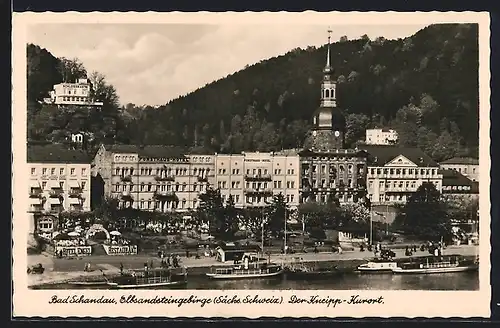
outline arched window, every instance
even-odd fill
[[[325,98],[329,98],[330,97],[330,93],[329,89],[326,89],[325,96]]]
[[[115,172],[116,175],[120,175],[120,168],[118,167],[116,167]]]
[[[335,99],[336,97],[336,90],[337,89],[333,88],[331,90],[331,98]]]

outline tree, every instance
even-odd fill
[[[281,233],[284,229],[286,220],[289,213],[288,206],[284,196],[281,192],[280,194],[274,195],[270,206],[268,207],[266,212],[267,216],[267,227],[270,233],[275,237],[279,237]]]
[[[78,79],[83,78],[87,78],[87,71],[82,62],[77,58],[72,59],[68,59],[62,56],[59,60],[59,65],[58,69],[63,78],[63,82],[75,83]]]
[[[321,203],[311,202],[306,202],[299,205],[298,212],[306,231],[311,231],[311,229],[336,229],[339,225],[339,207],[333,202],[329,202],[325,204]]]
[[[94,71],[90,74],[89,79],[92,85],[91,98],[95,100],[104,102],[104,106],[110,106],[114,108],[118,108],[119,102],[119,98],[115,89],[114,86],[107,83],[105,75],[102,74],[96,71]]]
[[[440,193],[435,187],[433,183],[424,182],[410,198],[407,203],[402,209],[402,211],[396,218],[394,226],[409,234],[415,235],[422,238],[434,241],[438,241],[442,238],[446,241],[450,241],[452,236],[451,223],[447,214],[445,204],[442,202]]]
[[[370,210],[362,203],[347,203],[340,206],[340,225],[343,226],[361,228],[365,228],[368,226],[370,218]]]
[[[106,197],[94,211],[94,216],[104,222],[113,222],[117,220],[119,199],[108,197]]]
[[[224,231],[225,214],[223,201],[219,189],[214,189],[210,188],[203,194],[199,195],[200,204],[197,210],[197,214],[201,220],[201,221],[209,224],[209,233],[219,238],[221,231]]]

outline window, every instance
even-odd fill
[[[51,175],[55,175],[55,168],[51,168]]]
[[[86,168],[82,168],[81,171],[81,175],[84,176],[86,175]]]
[[[291,181],[291,188],[294,188],[294,181]]]
[[[71,168],[70,171],[70,173],[71,175],[75,175],[75,168]]]
[[[81,184],[82,190],[84,190],[86,186],[86,181],[82,181]]]
[[[62,189],[64,188],[64,182],[59,182],[59,188]]]
[[[45,175],[46,175],[47,171],[47,168],[43,168],[42,170],[42,174]]]
[[[36,169],[35,168],[31,168],[31,175],[35,175],[36,173]]]
[[[59,175],[64,175],[64,168],[60,168],[59,173]]]

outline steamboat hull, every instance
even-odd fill
[[[205,275],[211,279],[222,280],[248,279],[257,279],[270,278],[277,277],[283,274],[284,270],[282,269],[280,270],[275,272],[265,273],[252,273],[244,274],[246,273],[224,274],[212,273],[208,273]]]
[[[164,282],[148,284],[130,284],[122,285],[115,283],[108,283],[108,287],[111,289],[172,289],[185,287],[187,285],[187,281],[176,281],[174,282]]]
[[[467,266],[444,267],[438,268],[405,268],[405,269],[398,267],[391,270],[395,274],[426,274],[449,273],[453,273],[473,271],[479,270],[477,265],[469,265]]]

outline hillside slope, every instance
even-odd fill
[[[401,136],[401,145],[421,147],[435,159],[439,160],[458,155],[476,155],[478,143],[478,26],[474,24],[444,24],[430,26],[405,39],[387,40],[381,37],[373,41],[364,36],[357,40],[343,40],[331,45],[332,61],[338,83],[338,103],[346,112],[349,131],[346,137],[349,147],[364,138],[364,129],[375,126],[396,128]],[[225,152],[238,152],[244,150],[259,150],[264,151],[300,147],[308,128],[311,114],[319,106],[320,86],[326,53],[325,47],[295,49],[283,55],[263,61],[205,86],[185,96],[180,97],[159,108],[146,107],[140,110],[129,106],[127,120],[121,115],[113,115],[113,120],[119,118],[119,131],[115,131],[115,142],[127,142],[139,144],[164,144],[194,147],[198,149]],[[31,94],[40,94],[32,90]]]

